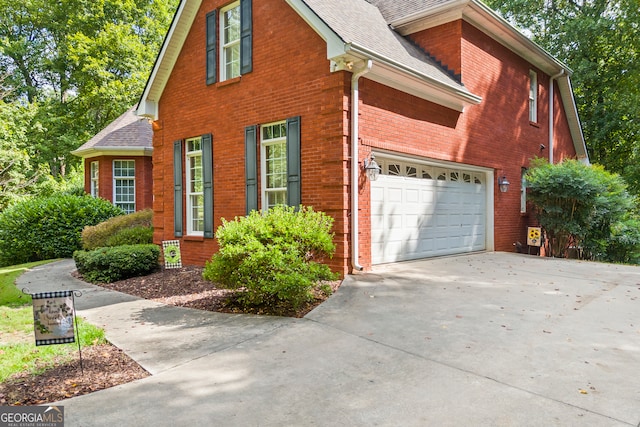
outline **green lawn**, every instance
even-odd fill
[[[46,263],[51,261],[45,261],[0,268],[0,383],[5,381],[11,375],[18,372],[28,372],[36,374],[44,371],[55,364],[78,358],[78,348],[77,343],[58,345],[40,346],[36,347],[33,328],[33,313],[30,296],[23,293],[15,287],[14,283],[17,277],[29,268]],[[96,344],[105,343],[104,331],[79,319],[79,331],[80,345],[84,347]]]

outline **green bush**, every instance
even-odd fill
[[[81,231],[85,226],[97,224],[109,218],[124,213],[121,209],[114,206],[108,201],[87,196],[77,196],[66,194],[58,194],[53,196],[32,198],[16,203],[0,213],[0,265],[9,265],[47,259],[71,257],[74,251],[81,248]]]
[[[153,236],[152,221],[152,210],[148,209],[126,215],[116,216],[96,225],[87,227],[82,232],[82,247],[86,250],[90,250],[102,247],[118,246],[125,244],[148,244],[152,243]]]
[[[125,245],[145,244],[149,244],[153,243],[153,227],[136,226],[136,227],[124,229],[119,231],[115,234],[107,239],[105,246],[109,247]]]
[[[628,217],[612,225],[611,230],[611,237],[606,250],[605,260],[611,262],[617,262],[631,264],[640,264],[640,216],[634,215],[629,215]]]
[[[575,160],[566,160],[558,164],[550,164],[538,158],[532,162],[534,167],[528,171],[526,177],[529,199],[535,206],[538,219],[541,225],[546,231],[551,243],[551,256],[563,256],[571,244],[583,248],[587,258],[603,259],[606,255],[608,246],[612,241],[612,226],[620,221],[633,209],[635,200],[627,191],[626,185],[619,175],[608,173],[601,166],[584,164]]]
[[[216,233],[220,249],[206,265],[202,277],[229,289],[237,289],[244,288],[240,301],[247,306],[265,304],[285,303],[295,308],[312,298],[311,290],[318,281],[335,279],[336,275],[322,262],[325,257],[331,257],[335,250],[330,231],[334,220],[322,212],[316,212],[311,208],[301,208],[298,212],[291,207],[278,206],[265,213],[253,211],[249,216],[237,218],[233,221],[224,221]]]
[[[78,250],[73,255],[78,271],[86,281],[93,283],[109,283],[132,277],[147,275],[160,267],[158,263],[160,251],[158,246],[151,244],[145,244],[143,245],[126,245],[114,247],[105,247],[90,251]]]

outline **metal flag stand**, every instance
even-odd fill
[[[75,297],[82,297],[82,292],[78,290],[72,290],[45,292],[32,294],[28,288],[23,288],[21,292],[28,294],[32,297],[34,324],[35,342],[36,346],[45,345],[65,344],[77,341],[81,373],[84,375],[83,363],[78,322],[75,307]]]

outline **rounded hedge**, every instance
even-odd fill
[[[71,257],[74,251],[81,249],[81,232],[85,226],[97,224],[111,217],[124,214],[122,210],[105,200],[92,197],[87,195],[81,196],[65,194],[58,194],[53,196],[32,198],[15,204],[0,213],[0,266],[10,265],[47,259]]]
[[[78,271],[86,281],[93,283],[108,283],[133,277],[147,275],[160,268],[158,264],[160,249],[157,245],[149,244],[139,244],[137,245],[125,245],[113,247],[104,247],[89,251],[76,251],[73,255]]]
[[[86,250],[90,250],[102,247],[108,247],[124,245],[141,244],[149,244],[153,242],[153,229],[152,225],[153,213],[151,209],[147,209],[125,215],[114,217],[109,219],[94,226],[87,226],[82,232],[82,247]]]

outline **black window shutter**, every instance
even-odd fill
[[[287,136],[287,140],[286,144],[287,148],[287,205],[297,207],[301,204],[301,128],[300,124],[301,120],[300,116],[286,119]]]
[[[174,142],[174,154],[173,158],[174,164],[173,163],[174,171],[174,233],[175,237],[183,237],[183,190],[182,151],[182,140],[178,140]]]
[[[246,187],[246,211],[247,215],[253,210],[258,210],[258,190],[257,167],[257,126],[253,125],[245,128],[245,165]]]
[[[240,74],[246,74],[252,71],[252,0],[241,0],[240,7]]]
[[[217,51],[216,47],[217,41],[217,19],[216,12],[215,10],[206,14],[206,84],[208,85],[216,82],[217,68]]]
[[[214,238],[213,225],[213,161],[212,138],[212,134],[206,134],[202,136],[203,175],[204,208],[204,238]]]

